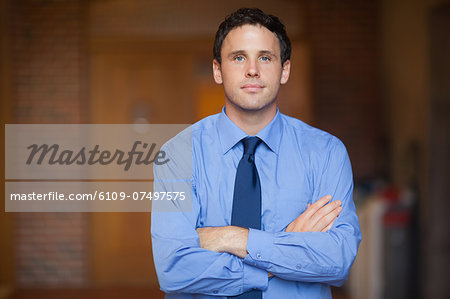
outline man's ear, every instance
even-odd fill
[[[223,82],[222,76],[221,67],[220,63],[215,59],[213,61],[213,75],[214,79],[217,84],[222,84]]]
[[[289,79],[290,71],[290,60],[286,60],[283,66],[282,70],[280,83],[283,84],[287,83],[288,79]]]

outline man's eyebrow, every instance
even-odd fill
[[[237,55],[245,55],[248,53],[244,50],[237,50],[232,52],[227,56],[231,57]],[[268,50],[260,50],[259,53],[259,55],[263,54],[265,55],[269,55],[276,58],[277,56],[272,51]]]
[[[246,54],[246,51],[242,50],[237,50],[232,52],[228,55],[229,57],[237,55],[242,55]]]
[[[265,54],[276,58],[278,56],[269,50],[262,50],[258,53],[261,54]]]

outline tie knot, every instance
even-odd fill
[[[242,140],[244,148],[244,155],[247,154],[254,155],[257,147],[262,141],[262,140],[257,137],[253,136],[254,137],[249,137],[245,138]]]

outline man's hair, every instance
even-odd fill
[[[220,25],[216,33],[213,51],[214,58],[221,64],[221,51],[223,42],[230,31],[238,27],[245,25],[258,25],[263,26],[276,35],[278,39],[280,47],[281,61],[282,65],[288,60],[290,59],[291,53],[291,44],[286,32],[285,27],[281,22],[278,17],[272,15],[268,15],[258,8],[241,8],[229,15],[228,15]]]

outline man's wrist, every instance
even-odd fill
[[[205,249],[211,250],[217,252],[227,252],[236,256],[243,258],[247,255],[247,241],[249,233],[249,230],[245,228],[234,226],[225,226],[221,227],[208,227],[198,228],[197,230],[199,237],[200,246]]]
[[[224,235],[222,235],[222,250],[229,253],[244,259],[247,254],[247,242],[249,231],[247,228],[245,228],[234,226],[228,226],[224,232]]]

